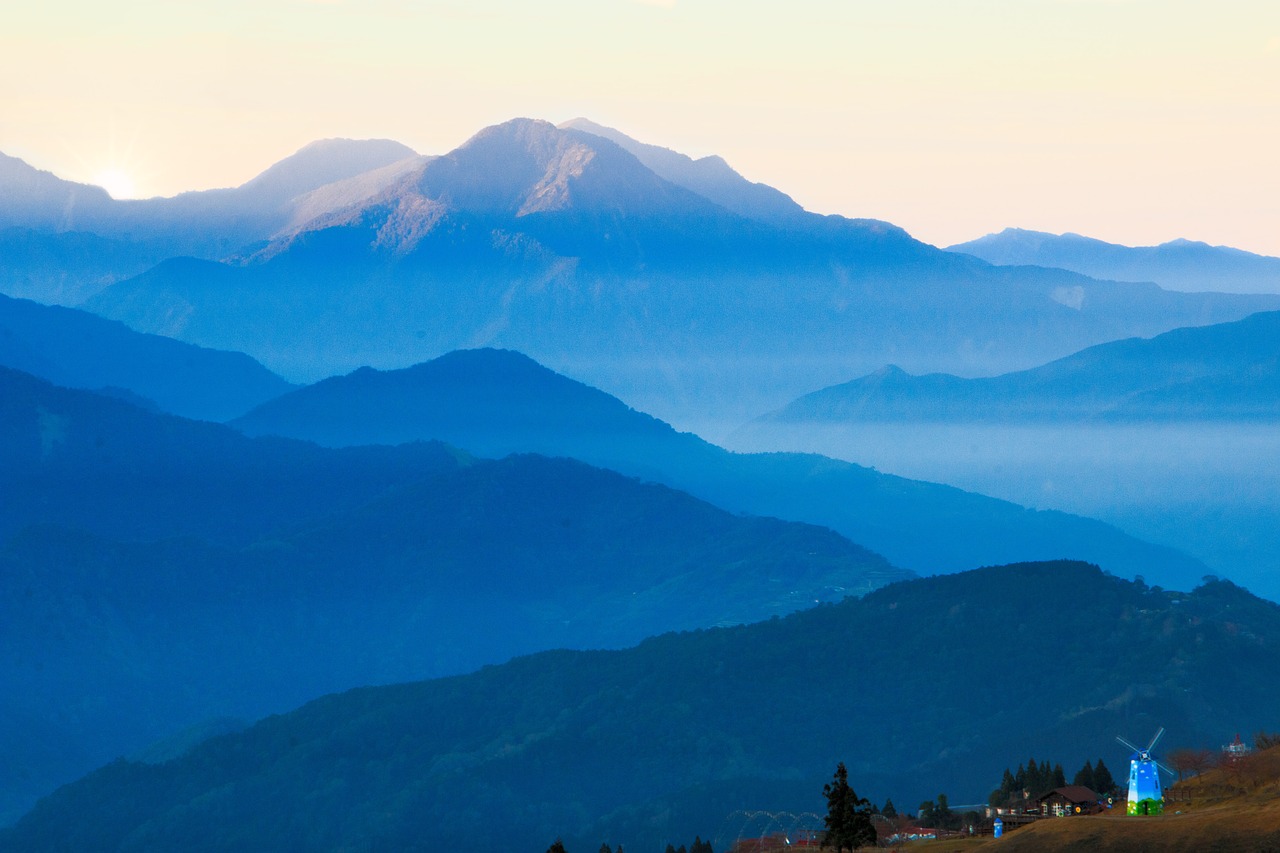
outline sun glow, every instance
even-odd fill
[[[130,199],[136,197],[136,187],[131,177],[118,169],[107,169],[96,174],[92,181],[96,185],[101,187],[107,191],[113,199]]]

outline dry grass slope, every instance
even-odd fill
[[[1042,821],[998,839],[930,842],[917,848],[930,853],[968,853],[972,851],[999,850],[1011,853],[1082,853],[1089,852],[1112,853],[1280,853],[1280,746],[1253,755],[1240,764],[1211,771],[1174,787],[1191,792],[1191,802],[1168,803],[1171,813],[1156,817],[1126,817],[1121,810],[1104,815]]]

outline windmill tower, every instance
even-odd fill
[[[1161,814],[1163,810],[1163,796],[1159,779],[1159,770],[1164,769],[1166,773],[1171,772],[1152,757],[1152,750],[1165,731],[1162,726],[1153,737],[1145,749],[1138,747],[1121,737],[1117,737],[1118,741],[1131,751],[1127,811],[1128,815],[1142,815]]]

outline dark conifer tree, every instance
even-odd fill
[[[1052,784],[1050,787],[1053,789],[1064,787],[1066,784],[1064,772],[1061,764],[1057,762],[1054,766],[1052,773]]]
[[[606,842],[602,842],[600,847],[598,853],[614,853],[610,847]]]
[[[939,794],[936,801],[936,805],[935,814],[938,828],[950,828],[953,822],[954,814],[950,808],[947,796],[944,794]]]
[[[1116,783],[1111,773],[1100,758],[1093,772],[1095,784],[1093,789],[1098,793],[1105,796],[1111,793],[1116,787]]]
[[[561,839],[557,838],[548,849],[545,853],[566,853],[564,845]]]
[[[821,843],[822,847],[833,847],[837,850],[855,850],[863,846],[871,846],[875,844],[877,837],[869,812],[869,801],[858,796],[848,783],[848,774],[844,763],[840,761],[830,783],[824,785],[823,792],[828,804],[828,811],[823,820],[826,828]]]
[[[1073,785],[1083,786],[1095,791],[1099,791],[1095,781],[1095,773],[1091,762],[1086,761],[1085,765],[1079,770],[1073,779]]]
[[[897,811],[893,804],[891,799],[886,799],[886,801],[882,811],[883,816],[892,820],[897,817]]]

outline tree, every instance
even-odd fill
[[[827,814],[824,818],[825,831],[821,843],[821,847],[834,847],[837,852],[845,849],[856,850],[861,847],[875,845],[877,836],[869,814],[869,801],[858,797],[849,784],[847,770],[844,763],[839,762],[831,782],[823,786],[823,792],[828,804]]]
[[[566,853],[564,845],[561,839],[557,838],[548,849],[545,853]]]
[[[886,799],[882,812],[883,816],[891,820],[897,817],[897,811],[893,804],[891,799]]]
[[[1167,759],[1170,768],[1175,771],[1179,782],[1183,781],[1186,775],[1190,773],[1195,760],[1193,756],[1194,750],[1187,748],[1183,748],[1172,751],[1168,754]]]
[[[1111,773],[1101,758],[1094,768],[1093,775],[1095,784],[1093,788],[1094,791],[1104,796],[1111,793],[1117,787]]]
[[[1060,763],[1054,765],[1052,772],[1051,789],[1056,789],[1066,786],[1064,771]]]
[[[935,815],[938,827],[945,829],[953,828],[954,814],[949,806],[948,799],[945,794],[939,794],[936,803]]]
[[[1072,784],[1085,787],[1099,793],[1103,793],[1097,787],[1094,770],[1091,762],[1086,761],[1085,765],[1075,774]]]

